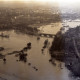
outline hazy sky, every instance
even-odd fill
[[[63,2],[71,3],[76,2],[80,2],[80,0],[0,0],[1,1],[25,1],[25,2],[29,1],[33,1],[44,2],[54,2],[65,3]]]
[[[1,1],[6,2],[10,1],[8,2],[12,1],[16,1],[20,2],[18,1],[23,2],[42,2],[43,3],[48,2],[52,3],[53,2],[57,2],[61,5],[71,4],[80,2],[80,0],[0,0]]]
[[[1,1],[6,3],[11,2],[22,2],[26,3],[31,2],[44,3],[51,3],[53,5],[54,2],[58,3],[60,7],[61,6],[65,6],[69,7],[72,6],[70,7],[79,6],[80,8],[80,0],[0,0]]]

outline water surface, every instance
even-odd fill
[[[49,48],[46,48],[43,54],[42,54],[41,50],[44,44],[43,45],[44,41],[48,38],[42,37],[41,36],[40,41],[39,39],[38,41],[36,36],[32,36],[30,35],[24,34],[17,32],[17,34],[14,30],[10,31],[6,31],[3,33],[11,35],[10,36],[10,38],[1,38],[0,36],[0,46],[4,47],[5,49],[2,53],[2,54],[6,54],[11,52],[14,51],[19,51],[23,49],[27,44],[29,42],[33,43],[32,44],[32,46],[31,50],[27,51],[29,52],[24,52],[28,54],[27,58],[27,62],[26,63],[21,61],[15,61],[19,59],[18,57],[15,57],[15,54],[6,56],[7,61],[6,62],[5,64],[2,59],[1,61],[0,59],[0,76],[6,78],[8,80],[76,80],[74,79],[76,78],[72,77],[72,73],[64,66],[65,64],[55,60],[56,66],[49,62],[50,57],[51,59],[49,52],[49,50],[48,50],[52,43],[53,39],[54,38],[49,38],[48,39],[50,43],[51,44],[47,47]],[[38,70],[39,71],[36,71],[32,68],[35,66]],[[62,64],[62,67],[63,69],[60,68],[60,64]],[[32,63],[31,64],[29,67],[28,63]]]

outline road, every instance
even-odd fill
[[[80,58],[80,54],[77,48],[76,43],[74,37],[72,38],[73,40],[73,42],[76,54],[77,54],[78,58]]]

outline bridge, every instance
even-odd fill
[[[54,38],[56,36],[54,34],[50,34],[44,33],[39,33],[38,35],[42,37]]]

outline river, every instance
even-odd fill
[[[72,75],[72,73],[66,68],[64,63],[60,62],[55,60],[56,66],[49,62],[50,57],[51,58],[48,50],[50,46],[52,43],[53,39],[51,38],[49,38],[48,39],[50,43],[49,47],[45,49],[44,53],[42,54],[41,50],[43,46],[44,41],[47,39],[47,38],[43,37],[40,38],[40,40],[37,40],[37,37],[35,36],[24,34],[17,32],[16,32],[13,30],[9,31],[4,31],[5,34],[9,34],[10,36],[10,38],[1,38],[0,36],[0,46],[5,48],[5,50],[0,53],[5,54],[12,52],[13,51],[17,51],[21,50],[26,46],[28,42],[31,42],[32,44],[32,48],[27,52],[25,52],[29,55],[27,57],[27,61],[26,63],[21,61],[17,61],[18,59],[18,57],[15,57],[15,54],[6,56],[6,60],[7,60],[5,64],[2,59],[1,61],[0,59],[0,80],[7,80],[5,79],[10,80],[76,80]],[[32,67],[37,67],[38,71],[37,71]],[[60,68],[60,64],[62,64],[62,69]],[[31,63],[31,65],[27,65],[30,63]]]

